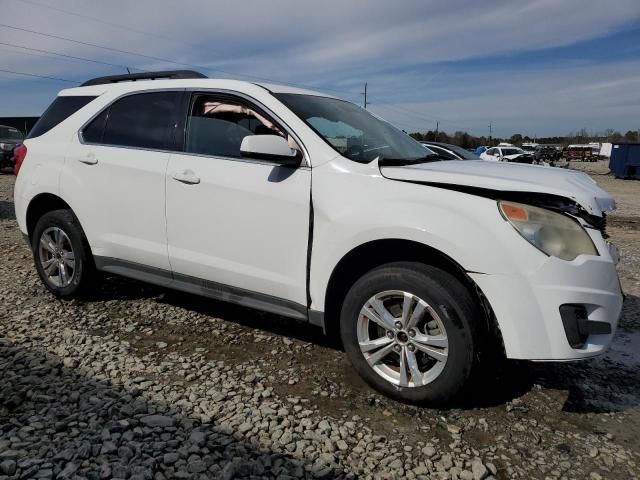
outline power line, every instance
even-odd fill
[[[60,57],[88,62],[126,69],[127,67],[126,65],[122,65],[116,64],[80,57],[60,53],[47,50],[34,48],[5,42],[0,42],[0,45],[3,45],[22,49],[35,52],[44,53]],[[14,52],[19,54],[25,52]]]
[[[438,122],[447,124],[467,129],[474,129],[468,125],[461,124],[444,118],[443,120],[428,117],[421,113],[411,109],[405,107],[401,107],[397,105],[392,105],[388,102],[380,101],[376,101],[376,104],[385,106],[385,107],[393,109],[402,113],[409,114],[413,116],[422,120],[431,122],[435,123]]]
[[[46,76],[28,73],[24,72],[20,72],[8,70],[0,69],[0,72],[26,76],[46,79],[59,81],[77,84],[81,83],[80,82],[73,80],[66,79],[57,77]]]
[[[221,74],[238,77],[242,77],[256,81],[278,83],[301,88],[307,88],[330,92],[342,93],[354,96],[354,92],[349,92],[328,88],[324,88],[288,82],[250,75],[242,74],[237,74],[215,68],[205,66],[186,63],[173,60],[110,47],[56,35],[0,23],[0,27],[2,27],[33,34],[65,41],[91,47],[119,53],[136,56],[157,61],[184,66],[196,69],[221,73]]]
[[[117,28],[130,31],[139,34],[181,43],[188,45],[175,38],[159,34],[149,32],[113,22],[108,21],[100,18],[67,10],[61,8],[43,4],[30,0],[15,0],[24,3],[30,4],[38,7],[56,11],[81,18],[86,19]]]
[[[49,34],[28,29],[0,23],[0,27],[2,27],[24,32],[65,41],[95,48],[136,56],[153,60],[196,68],[199,68],[195,65],[173,61],[169,59],[147,55],[100,45],[88,42],[86,42],[52,34]]]

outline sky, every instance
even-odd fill
[[[60,90],[97,76],[146,70],[195,69],[209,76],[291,84],[321,91],[361,104],[366,81],[369,109],[407,132],[434,130],[438,121],[441,132],[463,130],[476,135],[488,135],[491,123],[493,136],[507,137],[517,133],[534,137],[562,135],[585,128],[592,133],[612,128],[623,132],[640,129],[640,0],[437,0],[297,0],[135,0],[0,0],[0,116],[40,115]],[[11,72],[51,77],[46,79]]]

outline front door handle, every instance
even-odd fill
[[[182,183],[189,184],[200,184],[200,178],[196,176],[191,170],[186,170],[181,172],[177,172],[173,174],[173,178],[178,181]]]
[[[85,156],[78,159],[79,162],[89,165],[94,165],[98,163],[98,160],[93,153],[89,153],[85,155]]]

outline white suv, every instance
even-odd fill
[[[28,238],[42,282],[53,294],[65,298],[76,296],[93,282],[99,270],[276,313],[323,327],[328,335],[339,335],[353,367],[374,387],[392,397],[409,402],[444,403],[460,392],[481,359],[498,351],[512,359],[569,360],[586,358],[603,352],[612,340],[623,301],[615,266],[618,254],[606,240],[604,212],[615,208],[614,200],[583,173],[471,160],[445,160],[357,105],[321,94],[283,86],[201,78],[199,74],[184,71],[100,78],[61,92],[17,152],[15,204],[19,228]]]

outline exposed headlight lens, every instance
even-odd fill
[[[512,202],[498,201],[499,209],[505,219],[527,240],[538,249],[550,256],[554,256],[564,260],[571,261],[581,254],[592,255],[598,255],[596,248],[584,228],[575,220],[568,216],[538,207]]]

